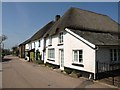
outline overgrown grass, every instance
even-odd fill
[[[64,70],[67,74],[71,74],[73,70],[70,68],[65,67]]]
[[[50,67],[54,69],[58,69],[59,67],[59,66],[52,64],[46,62],[45,65],[46,66]]]
[[[36,63],[40,64],[44,64],[44,61],[40,60],[36,60]]]

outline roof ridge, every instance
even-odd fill
[[[37,32],[32,35],[35,35],[37,33],[43,28],[47,25],[51,23],[54,23],[53,19],[52,21],[51,21],[44,25],[36,31]]]
[[[99,13],[93,11],[82,9],[76,7],[72,7],[68,10],[80,10],[92,13],[99,15],[110,17],[108,15]]]

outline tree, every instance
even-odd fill
[[[1,43],[7,39],[7,36],[6,35],[2,35],[1,37],[0,35],[0,59],[2,57],[3,59],[4,55],[3,51],[4,49],[4,45],[5,44]]]
[[[0,35],[0,44],[7,39],[7,36],[6,35],[2,35],[1,37]]]
[[[19,55],[19,49],[17,45],[15,46],[13,46],[12,49],[13,54],[17,56]]]

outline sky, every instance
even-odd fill
[[[2,14],[0,14],[0,36],[2,33]],[[2,3],[0,1],[0,13],[2,13]]]
[[[62,16],[70,7],[74,7],[78,8],[95,12],[102,14],[108,15],[110,17],[114,20],[118,22],[118,3],[116,2],[2,2],[2,34],[6,35],[9,38],[3,43],[6,45],[4,45],[6,49],[10,48],[16,45],[18,45],[23,42],[29,38],[40,29],[49,22],[55,19],[55,15],[59,15],[58,14]]]

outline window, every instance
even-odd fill
[[[30,49],[32,49],[32,44],[30,44]]]
[[[48,58],[50,58],[54,59],[55,57],[55,49],[48,49]]]
[[[35,41],[34,44],[34,49],[36,46],[35,45]]]
[[[59,34],[59,43],[63,43],[63,32],[62,32],[60,33]]]
[[[81,50],[73,50],[73,62],[78,63],[82,63],[83,61],[83,51]]]
[[[52,36],[50,36],[49,39],[49,45],[52,45]]]
[[[110,49],[110,60],[113,62],[120,61],[120,49]]]
[[[38,44],[39,42],[39,48],[41,45],[41,41],[39,39]]]

